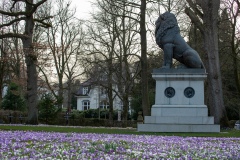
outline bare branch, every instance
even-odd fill
[[[43,0],[35,4],[30,4],[30,3],[28,4],[33,5],[33,7],[30,13],[31,14],[32,14],[36,11],[38,7],[47,1],[48,0]]]
[[[43,21],[46,19],[40,19],[42,20],[38,19],[34,19],[34,21],[39,23],[43,25],[39,25],[45,28],[53,27],[52,26],[52,24],[50,24]]]
[[[139,8],[141,5],[138,4],[133,2],[129,2],[121,0],[117,0],[119,4],[123,6],[124,5],[125,7],[125,5],[133,7],[135,7]],[[111,0],[111,2],[112,2],[112,1]]]
[[[48,79],[48,76],[50,75],[48,75],[44,72],[42,68],[37,65],[38,69],[40,70],[44,77],[47,85],[51,92],[54,96],[55,97],[57,97],[57,95],[51,85]]]
[[[192,21],[193,23],[194,21],[194,23],[203,35],[204,29],[203,28],[203,24],[202,23],[192,10],[188,7],[185,8],[185,13],[189,16]]]
[[[29,38],[29,36],[23,34],[9,33],[5,33],[7,34],[2,34],[0,35],[0,39],[7,38],[21,38],[21,39],[25,38]]]
[[[25,0],[11,0],[15,2],[13,3],[22,2],[26,2],[30,4],[31,4],[31,3]]]
[[[25,0],[13,0],[11,1],[15,1],[14,2],[11,7],[10,10],[12,12],[14,11],[12,11],[14,8],[16,3],[19,2],[25,2]]]
[[[155,0],[151,1],[153,0],[147,0],[147,3],[159,3]]]
[[[4,27],[9,26],[16,22],[20,22],[21,20],[25,20],[27,18],[24,17],[20,17],[22,18],[17,18],[13,20],[8,23],[0,25],[0,28]]]
[[[192,0],[186,0],[191,8],[192,9],[193,9],[195,14],[197,14],[202,20],[203,16],[203,13],[197,8],[197,4],[195,2],[194,4]],[[199,2],[198,1],[198,3],[199,3]]]
[[[127,18],[132,19],[138,22],[140,22],[138,19],[134,18],[132,17],[134,16],[127,16],[126,14],[124,15],[120,15],[111,11],[105,7],[106,6],[100,3],[98,5],[107,13],[115,16]],[[116,5],[114,2],[113,4],[111,0],[110,2],[108,2],[111,6],[119,8],[120,7],[122,7],[126,5],[126,4],[124,5],[122,1],[118,2],[120,1],[117,2],[122,6]],[[127,12],[133,14],[137,16],[139,16],[139,14],[137,13],[133,13],[135,12],[128,11],[123,8],[120,8],[125,12]]]
[[[26,12],[8,12],[1,10],[0,9],[0,14],[7,15],[8,16],[12,16],[16,17],[17,16],[26,15]]]
[[[40,5],[41,5],[47,1],[48,0],[43,0],[35,4],[33,4],[29,2],[26,0],[11,0],[14,1],[14,2],[11,8],[10,9],[11,12],[7,12],[2,10],[0,10],[0,14],[11,16],[15,16],[16,18],[16,16],[25,15],[30,15],[34,13]],[[12,10],[14,7],[14,5],[18,2],[25,2],[29,5],[32,5],[33,7],[31,11],[30,12],[24,11],[26,12],[12,12]]]

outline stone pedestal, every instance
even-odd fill
[[[220,132],[220,125],[214,125],[214,117],[208,117],[208,109],[204,102],[204,80],[206,79],[207,75],[204,69],[155,69],[152,74],[152,77],[156,80],[156,84],[155,105],[152,106],[151,111],[151,116],[144,116],[144,124],[138,124],[138,131],[151,132]]]

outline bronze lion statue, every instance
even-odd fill
[[[172,58],[176,59],[178,61],[183,64],[188,68],[204,68],[201,60],[198,53],[187,44],[180,34],[180,29],[179,29],[177,20],[174,14],[173,14],[169,12],[164,12],[166,13],[161,14],[157,20],[155,24],[156,26],[155,34],[156,40],[157,45],[164,51],[164,63],[162,68],[171,68],[172,64]]]

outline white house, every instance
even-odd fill
[[[76,94],[77,100],[77,110],[81,110],[79,111],[91,109],[96,109],[100,107],[100,109],[108,109],[109,107],[108,98],[106,89],[100,86],[93,83],[91,82],[94,82],[90,79],[80,84],[80,87]],[[122,110],[123,108],[122,102],[118,96],[114,95],[112,96],[114,97],[113,104],[113,110]],[[130,106],[129,107],[129,111],[131,111]],[[117,88],[117,86],[114,87]]]

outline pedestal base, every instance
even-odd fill
[[[156,81],[156,86],[155,105],[152,106],[151,112],[151,116],[144,116],[144,124],[138,124],[137,129],[138,131],[147,132],[220,132],[220,125],[214,125],[214,117],[208,117],[208,109],[206,105],[204,105],[204,81],[207,76],[204,69],[158,69],[153,72],[153,77]]]

